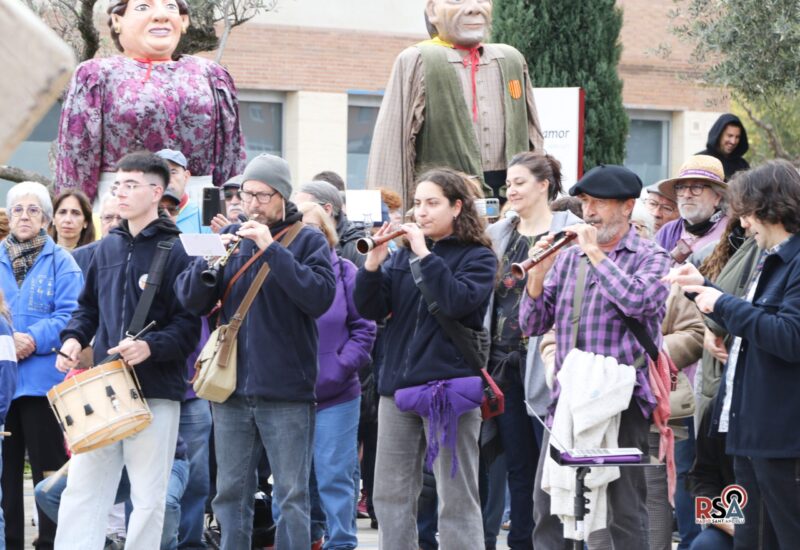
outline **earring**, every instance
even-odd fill
[[[119,35],[120,33],[121,35],[121,26],[119,25],[115,25],[114,28],[114,32]]]
[[[188,30],[188,26],[183,26],[182,29],[182,34],[187,34]]]

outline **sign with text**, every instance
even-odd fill
[[[584,107],[584,93],[582,89],[577,88],[533,88],[534,95],[540,124],[544,139],[544,151],[559,160],[562,166],[562,187],[566,193],[583,174]]]

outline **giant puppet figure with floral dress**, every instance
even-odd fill
[[[221,185],[231,177],[242,172],[245,164],[244,142],[239,121],[237,95],[231,75],[222,66],[201,57],[175,54],[178,44],[190,25],[188,0],[109,0],[108,21],[112,40],[123,55],[92,59],[81,63],[73,76],[63,105],[59,131],[55,183],[57,192],[70,188],[80,188],[95,203],[111,187],[116,162],[127,153],[143,149],[156,151],[166,148],[181,151],[188,160],[188,169],[194,177],[186,191],[194,199],[203,185]]]
[[[371,149],[367,173],[367,187],[387,187],[401,194],[408,209],[413,199],[415,178],[428,167],[446,166],[481,178],[487,197],[496,196],[504,202],[507,161],[519,152],[542,149],[543,142],[526,62],[520,51],[504,44],[483,44],[490,31],[493,0],[427,0],[425,13],[430,39],[405,49],[395,61],[378,116]]]

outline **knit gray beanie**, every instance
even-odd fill
[[[343,202],[340,194],[337,188],[331,184],[327,182],[319,180],[303,183],[298,190],[299,193],[306,193],[312,195],[320,205],[329,204],[333,207],[333,216],[338,218],[343,206]]]
[[[258,181],[268,185],[282,196],[284,200],[288,201],[292,193],[291,175],[288,163],[282,158],[272,155],[264,153],[259,155],[248,163],[242,176],[242,183],[252,180]]]

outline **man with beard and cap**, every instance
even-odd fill
[[[368,235],[362,226],[350,222],[343,209],[343,203],[340,192],[331,184],[325,181],[319,181],[315,180],[301,185],[294,197],[296,202],[314,202],[322,206],[325,211],[334,221],[339,239],[336,249],[338,255],[352,261],[358,268],[364,265],[365,255],[359,253],[356,248],[357,240]]]
[[[315,385],[318,368],[318,334],[315,320],[328,310],[335,297],[335,277],[331,266],[329,244],[321,232],[302,225],[302,215],[291,200],[292,186],[288,162],[278,157],[264,153],[253,159],[245,168],[239,193],[249,220],[226,227],[221,232],[222,240],[229,244],[237,236],[243,240],[238,249],[220,271],[216,285],[211,288],[202,283],[201,274],[209,266],[205,259],[199,258],[176,279],[175,288],[181,302],[193,313],[207,315],[232,285],[219,311],[219,324],[229,323],[263,265],[268,264],[270,271],[257,293],[238,334],[236,389],[226,401],[212,404],[217,471],[217,493],[212,505],[222,531],[221,549],[236,550],[251,547],[256,468],[264,448],[274,477],[274,502],[280,511],[276,535],[276,548],[311,549],[309,487],[315,417]],[[241,269],[241,274],[231,286],[231,281]]]
[[[493,0],[427,0],[425,11],[426,22],[431,39],[407,48],[396,58],[378,116],[369,157],[366,181],[369,188],[387,187],[403,196],[404,211],[413,205],[414,179],[428,168],[445,166],[479,177],[487,197],[497,197],[505,203],[505,182],[508,163],[516,153],[542,149],[543,141],[526,62],[520,51],[504,44],[482,44],[490,31]]]
[[[742,170],[746,170],[750,167],[748,162],[743,157],[747,152],[749,148],[747,133],[740,119],[735,115],[727,113],[720,116],[709,130],[706,149],[697,154],[704,155],[710,155],[720,160],[723,166],[726,181],[730,179],[735,172]]]
[[[623,315],[640,324],[658,346],[668,289],[660,280],[668,271],[670,263],[667,253],[654,243],[639,237],[630,220],[636,199],[640,196],[642,184],[637,175],[622,166],[601,165],[589,171],[569,192],[581,200],[585,223],[564,228],[577,234],[577,245],[566,248],[537,264],[528,273],[527,291],[520,305],[520,323],[524,334],[539,337],[555,327],[556,343],[556,374],[565,366],[565,359],[572,348],[615,359],[620,369],[643,365],[635,370],[635,383],[631,398],[618,398],[618,447],[636,447],[647,455],[650,416],[656,402],[648,380],[648,369],[643,346],[627,327]],[[622,468],[618,478],[607,485],[608,529],[615,548],[648,548],[648,540],[645,478],[642,468]],[[543,488],[543,478],[550,455],[549,437],[545,435],[534,488],[534,548],[564,548],[564,530],[574,528],[574,522],[562,523],[557,515],[564,512],[551,507],[551,497]],[[561,377],[555,377],[549,411],[555,411],[558,399],[574,386],[561,385]],[[540,252],[554,241],[551,235],[539,240],[531,249],[531,254]],[[605,405],[593,404],[604,410],[594,412],[606,414]],[[579,316],[572,313],[576,306],[581,310]],[[584,280],[583,291],[579,289],[580,278]]]
[[[710,243],[718,240],[724,232],[728,222],[728,217],[724,209],[724,201],[727,189],[721,162],[714,157],[706,155],[693,155],[683,164],[677,177],[661,181],[658,185],[659,192],[663,195],[676,197],[680,217],[664,225],[655,236],[656,242],[669,252],[675,263],[683,263]]]

